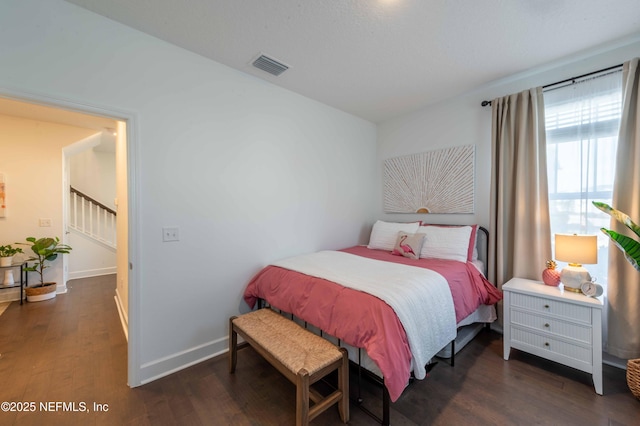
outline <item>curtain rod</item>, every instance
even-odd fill
[[[569,82],[575,82],[575,80],[583,78],[592,75],[601,73],[619,68],[623,66],[623,64],[617,64],[619,65],[612,66],[602,69],[584,74],[560,81],[553,83],[545,85],[542,88],[544,89],[561,84]],[[492,101],[485,100],[481,102],[481,106],[484,107],[492,104]]]

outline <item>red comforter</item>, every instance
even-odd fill
[[[290,313],[355,347],[365,348],[369,356],[380,368],[392,401],[397,400],[409,380],[411,367],[411,352],[403,326],[391,307],[376,297],[329,281],[274,266],[267,266],[252,279],[245,290],[244,299],[252,309],[259,297],[266,300],[274,307]],[[407,264],[435,270],[447,279],[453,297],[457,323],[483,304],[493,304],[502,299],[502,294],[486,280],[472,264],[447,260],[431,259],[415,260],[393,255],[386,251],[369,249],[363,246],[356,246],[342,251],[378,260]]]

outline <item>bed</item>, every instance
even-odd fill
[[[494,304],[502,298],[501,293],[485,279],[486,251],[486,230],[473,225],[465,226],[424,225],[420,222],[396,223],[378,221],[374,224],[368,246],[356,246],[337,251],[324,251],[302,255],[272,263],[260,271],[248,284],[243,297],[252,309],[260,301],[292,316],[349,351],[350,359],[383,380],[383,424],[389,423],[388,402],[397,400],[412,378],[421,379],[425,377],[434,356],[454,357],[454,344],[462,326],[492,322],[496,318]],[[482,249],[478,250],[478,241],[482,241]]]

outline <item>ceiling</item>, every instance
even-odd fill
[[[115,137],[112,133],[117,126],[117,122],[112,119],[57,108],[4,98],[0,98],[0,115],[3,115],[27,119],[85,128],[94,130],[102,133],[101,138],[101,144],[94,148],[96,151],[115,152]]]
[[[4,98],[0,98],[0,115],[4,115],[49,122],[91,129],[98,131],[102,131],[107,128],[112,129],[116,127],[116,121],[108,118],[81,113],[71,111],[57,108]]]
[[[303,95],[374,122],[379,122],[468,91],[492,81],[550,63],[584,50],[640,34],[640,0],[281,0],[66,0],[72,3],[181,47]],[[261,52],[291,67],[277,78],[250,65]]]

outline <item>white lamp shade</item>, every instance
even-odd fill
[[[597,264],[597,235],[555,234],[555,259],[574,264]]]

